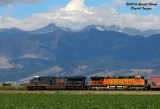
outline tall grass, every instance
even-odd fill
[[[27,86],[19,86],[17,87],[13,86],[0,86],[0,90],[27,90]]]

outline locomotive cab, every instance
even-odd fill
[[[143,79],[145,79],[141,76],[135,76],[134,80],[135,78],[135,83],[139,84],[137,83],[142,82],[143,82]]]
[[[38,85],[39,80],[39,76],[34,76],[33,79],[30,80],[30,85]]]
[[[145,85],[145,81],[143,76],[135,76],[134,81],[135,79],[134,84],[135,85]]]
[[[142,76],[135,76],[135,80],[139,81],[137,80],[141,81],[139,80],[144,80],[144,77]]]

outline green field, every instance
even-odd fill
[[[10,90],[27,90],[27,86],[20,86],[16,87],[12,86],[0,86],[0,91],[3,90],[7,90],[5,91]]]
[[[17,92],[1,92],[0,95],[0,109],[138,109],[159,109],[160,107],[160,95],[146,95],[120,94],[102,94],[80,93],[60,92],[49,93],[39,92],[23,92],[25,93],[20,92],[16,93]]]

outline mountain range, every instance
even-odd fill
[[[24,31],[17,28],[4,29],[0,29],[0,82],[12,81],[21,82],[26,82],[35,75],[43,76],[47,75],[58,76],[73,76],[82,75],[87,77],[94,76],[105,76],[142,75],[148,78],[152,75],[158,75],[160,64],[160,37],[159,30],[154,30],[142,31],[130,28],[126,28],[122,29],[120,27],[113,25],[109,26],[99,25],[91,25],[87,26],[81,30],[77,30],[77,31],[66,28],[58,27],[54,24],[50,24],[45,27],[32,31]]]

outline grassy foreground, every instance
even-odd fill
[[[66,93],[62,92],[46,93],[39,92],[21,93],[9,93],[1,92],[0,95],[0,109],[47,109],[159,109],[160,105],[160,95],[137,95],[127,94],[129,95],[121,94],[91,94],[77,93],[79,94],[73,93],[69,93],[71,92]]]
[[[20,86],[16,87],[12,86],[0,86],[0,90],[27,90],[27,86]]]

